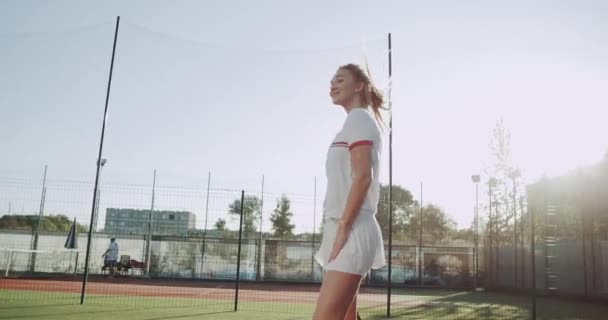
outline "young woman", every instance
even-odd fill
[[[383,97],[360,66],[353,64],[349,64],[340,67],[332,78],[330,95],[334,104],[342,106],[347,114],[344,124],[330,145],[326,163],[327,189],[324,204],[324,229],[321,246],[315,257],[324,270],[323,281],[314,316],[315,320],[357,319],[357,305],[356,298],[362,277],[372,268],[376,269],[385,265],[383,242],[380,228],[375,218],[379,196],[379,163],[382,145],[379,125],[382,121],[380,112],[383,102]],[[378,123],[373,119],[372,111]]]

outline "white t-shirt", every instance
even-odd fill
[[[352,183],[352,176],[350,150],[359,145],[371,145],[372,182],[361,208],[361,213],[368,214],[376,214],[379,197],[379,166],[382,144],[380,130],[375,120],[368,110],[363,108],[354,108],[349,112],[342,128],[337,134],[329,148],[326,163],[327,189],[324,204],[324,211],[325,217],[334,218],[341,218],[344,211]]]
[[[110,260],[114,261],[118,260],[118,250],[119,252],[118,243],[116,242],[111,242],[108,247],[109,252],[108,250],[107,259]]]

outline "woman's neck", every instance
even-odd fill
[[[353,110],[358,108],[361,109],[365,109],[368,107],[359,100],[361,99],[356,98],[354,99],[348,103],[344,104],[343,107],[347,113],[347,114],[351,112]]]

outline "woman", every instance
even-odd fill
[[[326,163],[327,189],[324,204],[324,231],[321,246],[315,257],[324,270],[324,276],[314,316],[315,320],[357,319],[356,298],[362,277],[372,268],[376,269],[385,265],[383,242],[380,228],[375,218],[379,196],[379,161],[382,144],[379,126],[369,112],[370,107],[379,123],[383,122],[380,113],[383,102],[382,97],[360,66],[353,64],[348,64],[339,68],[332,79],[330,95],[334,104],[342,106],[347,114],[343,127],[337,134],[329,149]]]

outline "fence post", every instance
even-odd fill
[[[10,266],[12,258],[12,254],[13,252],[12,250],[8,250],[8,254],[7,252],[8,257],[5,269],[5,277],[8,277]]]
[[[30,272],[35,272],[35,268],[37,255],[36,251],[38,248],[40,230],[42,225],[42,218],[44,210],[46,194],[46,181],[47,171],[48,165],[45,165],[44,173],[42,190],[40,202],[39,212],[37,224],[35,228],[34,235],[34,240],[32,250],[33,248],[34,252],[32,252],[30,267]]]
[[[80,304],[84,304],[89,271],[89,263],[91,246],[93,229],[93,224],[95,217],[95,208],[97,195],[97,191],[99,180],[101,167],[103,146],[104,141],[108,107],[111,85],[112,75],[117,41],[120,19],[119,15],[116,20],[116,27],[115,31],[109,77],[107,89],[103,121],[97,162],[97,166],[93,197],[92,208],[87,241],[87,246],[85,258],[85,265],[80,300]]]
[[[262,248],[263,232],[262,228],[263,224],[263,219],[264,197],[264,175],[262,175],[261,200],[260,198],[260,221],[259,234],[256,251],[256,280],[259,281],[261,280],[261,260]]]
[[[391,306],[392,284],[392,211],[392,185],[393,187],[392,178],[392,154],[393,136],[392,132],[393,127],[392,106],[392,101],[391,97],[392,89],[392,34],[388,32],[388,68],[389,84],[387,100],[388,104],[389,116],[389,190],[388,194],[389,200],[388,210],[389,220],[389,225],[388,229],[389,237],[388,260],[387,294],[387,317],[391,318]]]
[[[211,172],[209,172],[208,175],[208,179],[206,195],[205,213],[205,217],[203,231],[203,239],[201,249],[201,278],[204,278],[204,264],[205,260],[206,242],[206,238],[208,226],[208,216],[209,206],[210,186]]]
[[[151,200],[151,208],[149,213],[148,222],[148,230],[146,240],[146,252],[145,256],[146,270],[146,275],[149,279],[150,277],[151,253],[151,241],[152,231],[153,215],[155,203],[155,197],[156,175],[156,168],[153,175],[153,182]]]
[[[535,251],[535,212],[537,208],[532,208],[532,210],[529,209],[531,222],[531,261],[532,275],[531,279],[532,283],[531,288],[532,286],[532,320],[536,320],[536,311],[537,307],[536,294],[536,274]]]
[[[240,216],[239,231],[238,246],[237,261],[236,284],[235,294],[234,309],[235,313],[238,309],[238,297],[239,293],[240,271],[241,254],[242,238],[242,230],[244,210],[244,203],[245,199],[244,194],[244,189],[241,194],[241,201]]]
[[[75,260],[74,273],[72,274],[76,275],[77,271],[78,264],[79,260],[79,253],[80,252],[76,251],[76,256]]]
[[[317,188],[317,180],[315,175],[314,182],[313,204],[313,221],[312,238],[311,259],[311,281],[314,282],[314,276],[315,256],[315,244],[316,222],[316,204],[317,194],[316,196]]]

